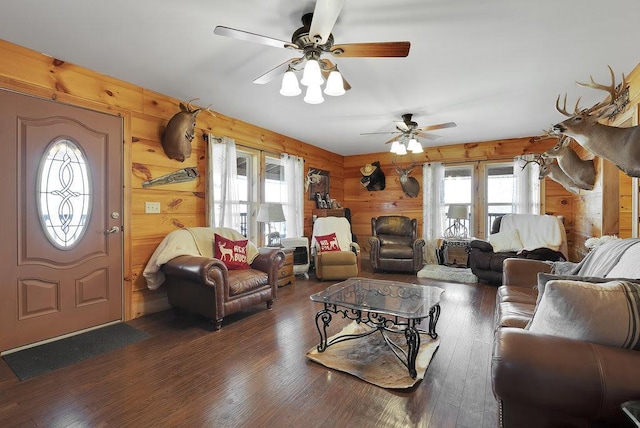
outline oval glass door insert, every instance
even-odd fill
[[[39,218],[46,236],[53,245],[61,249],[69,249],[78,243],[86,230],[90,214],[91,200],[91,186],[86,158],[80,146],[69,138],[61,137],[53,141],[47,148],[39,166],[37,196]]]

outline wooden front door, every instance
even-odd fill
[[[0,352],[122,319],[122,163],[122,118],[7,91],[0,89],[0,197],[2,201],[0,208]]]

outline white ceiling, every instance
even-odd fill
[[[421,140],[426,145],[444,145],[531,136],[564,118],[554,108],[556,95],[568,92],[571,104],[581,95],[585,106],[604,98],[605,92],[575,86],[575,80],[586,81],[591,73],[596,81],[609,83],[608,64],[614,68],[618,81],[622,72],[629,73],[640,61],[638,54],[640,1],[636,0],[387,0],[347,0],[333,30],[335,44],[410,40],[411,48],[408,58],[332,58],[353,88],[342,97],[326,97],[322,105],[307,105],[300,96],[293,98],[279,96],[280,78],[265,85],[252,84],[252,80],[286,60],[298,56],[295,52],[214,35],[213,28],[219,24],[287,41],[301,24],[301,15],[314,10],[314,0],[171,0],[3,0],[0,15],[0,38],[185,101],[199,96],[198,105],[211,105],[213,110],[343,155],[374,153],[388,150],[387,135],[360,136],[365,132],[392,132],[402,113],[413,113],[420,127],[454,120],[458,127],[433,131],[443,137],[435,142]]]

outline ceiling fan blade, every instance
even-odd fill
[[[434,141],[439,139],[443,136],[435,134],[417,131],[415,134],[420,137],[425,139]]]
[[[427,130],[432,130],[450,128],[455,127],[458,125],[454,122],[446,122],[448,123],[444,123],[433,125],[418,128],[418,130],[429,131]]]
[[[304,58],[294,58],[288,60],[265,73],[254,80],[253,83],[260,84],[265,84],[269,82],[279,75],[284,74],[289,66],[290,65],[294,66],[300,63]]]
[[[298,48],[298,46],[286,41],[276,39],[244,31],[223,26],[216,26],[214,30],[214,34],[233,38],[237,39],[280,48]]]
[[[403,136],[401,135],[394,137],[386,142],[385,143],[385,144],[389,144],[394,142],[394,141],[398,140]]]
[[[403,131],[407,132],[410,130],[406,123],[403,121],[394,121],[395,124],[397,128]]]
[[[404,57],[408,56],[410,48],[410,42],[406,41],[399,42],[382,42],[360,43],[334,45],[330,50],[333,55],[343,57]]]
[[[326,80],[333,69],[337,69],[337,68],[330,60],[326,59],[321,59],[320,61],[322,74],[325,79]],[[341,74],[342,75],[343,83],[344,90],[347,91],[351,89],[351,85],[347,82],[343,75]]]
[[[362,133],[359,135],[373,135],[390,134],[401,134],[398,132],[371,132],[369,133]]]
[[[317,0],[313,14],[313,18],[310,26],[309,35],[311,39],[320,44],[324,44],[327,42],[328,38],[331,33],[345,0]]]

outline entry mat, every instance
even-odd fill
[[[89,358],[121,348],[152,336],[125,323],[119,323],[113,325],[93,330],[52,342],[8,354],[2,357],[21,381],[70,365]]]

